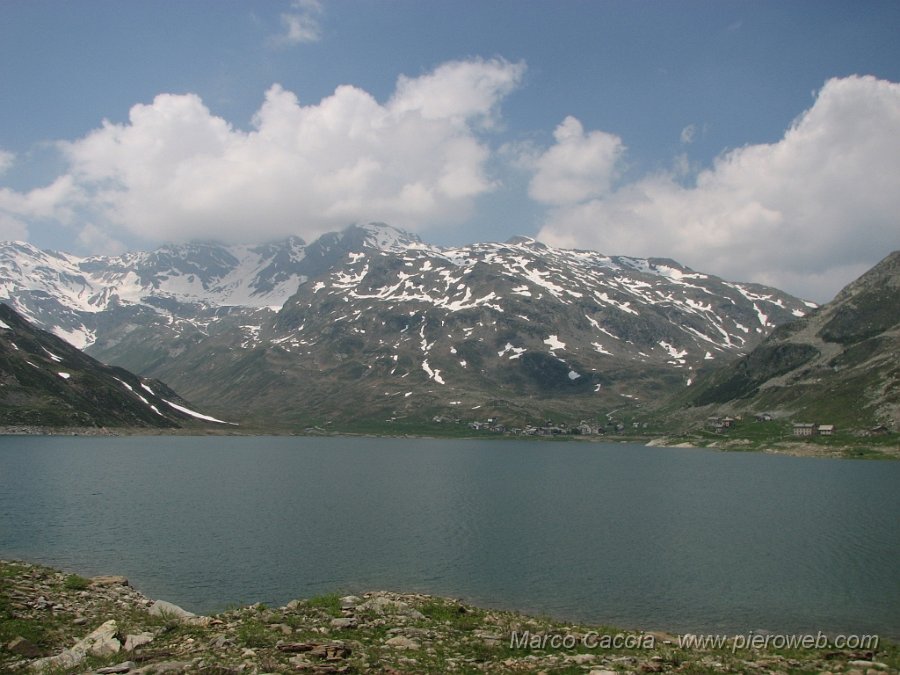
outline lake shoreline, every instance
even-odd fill
[[[671,633],[632,631],[534,617],[521,613],[480,608],[449,597],[377,591],[339,598],[337,594],[294,600],[277,609],[257,604],[232,609],[210,616],[197,616],[169,603],[148,599],[121,576],[82,577],[41,565],[18,561],[0,561],[0,668],[24,672],[149,674],[153,672],[227,674],[272,672],[347,673],[409,673],[432,672],[489,673],[589,673],[648,672],[771,673],[792,671],[845,673],[849,675],[900,672],[900,647],[884,640],[851,647],[834,645],[835,635],[824,646],[779,648],[771,636],[759,635],[755,649],[738,643],[756,639],[751,636],[732,636],[719,648]]]
[[[466,435],[415,434],[409,433],[387,434],[343,431],[313,430],[300,431],[287,429],[263,430],[256,428],[242,429],[200,426],[172,429],[136,427],[47,427],[28,425],[0,425],[0,436],[66,436],[123,437],[136,436],[187,437],[196,436],[382,438],[444,440],[472,440],[598,443],[631,443],[651,447],[689,449],[696,448],[728,453],[754,453],[815,458],[883,460],[890,461],[900,460],[900,442],[895,446],[883,445],[874,450],[866,437],[860,438],[858,443],[848,444],[823,445],[792,439],[762,442],[751,442],[744,439],[723,438],[711,440],[697,436],[619,435],[517,436],[487,433]]]

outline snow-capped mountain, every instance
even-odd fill
[[[465,409],[505,411],[518,419],[557,410],[580,414],[618,403],[626,406],[691,384],[698,370],[748,352],[779,324],[804,315],[813,305],[764,286],[727,281],[689,269],[671,260],[633,258],[549,247],[528,238],[460,247],[437,247],[385,225],[374,224],[329,234],[306,246],[296,239],[258,247],[193,244],[110,258],[80,258],[37,250],[26,244],[0,245],[0,290],[20,312],[105,360],[167,381],[194,401],[225,414],[238,411],[285,423],[309,423],[356,414],[382,419],[453,414]]]

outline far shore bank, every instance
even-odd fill
[[[0,425],[0,436],[59,436],[66,437],[89,436],[99,437],[154,436],[166,437],[173,436],[308,437],[325,437],[470,440],[515,440],[535,442],[626,443],[665,448],[694,448],[728,452],[754,452],[802,457],[857,459],[900,460],[900,440],[891,437],[876,439],[860,436],[849,441],[845,438],[835,443],[819,443],[789,438],[756,440],[724,437],[711,438],[698,434],[682,434],[671,436],[651,434],[535,436],[523,436],[485,432],[476,432],[468,434],[414,433],[380,433],[312,428],[302,429],[276,429],[197,426],[169,429],[134,427],[46,427],[30,425]]]

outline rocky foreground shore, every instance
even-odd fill
[[[88,579],[34,564],[0,561],[0,673],[73,673],[197,673],[203,675],[278,673],[567,673],[602,675],[617,673],[835,673],[866,675],[900,672],[900,647],[881,641],[864,649],[804,648],[787,649],[684,646],[684,637],[660,633],[639,633],[563,623],[508,612],[480,609],[455,600],[424,595],[378,592],[342,597],[334,595],[291,601],[284,607],[270,608],[260,604],[234,609],[212,616],[196,616],[168,602],[150,600],[132,587],[124,577],[108,576]]]

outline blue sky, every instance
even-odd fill
[[[163,241],[194,238],[251,241],[297,234],[309,239],[352,222],[384,219],[439,244],[459,244],[527,234],[553,244],[631,255],[667,257],[732,279],[761,281],[821,302],[900,243],[900,2],[665,2],[304,0],[155,2],[6,0],[0,3],[0,239],[16,238],[83,254],[151,247]]]

